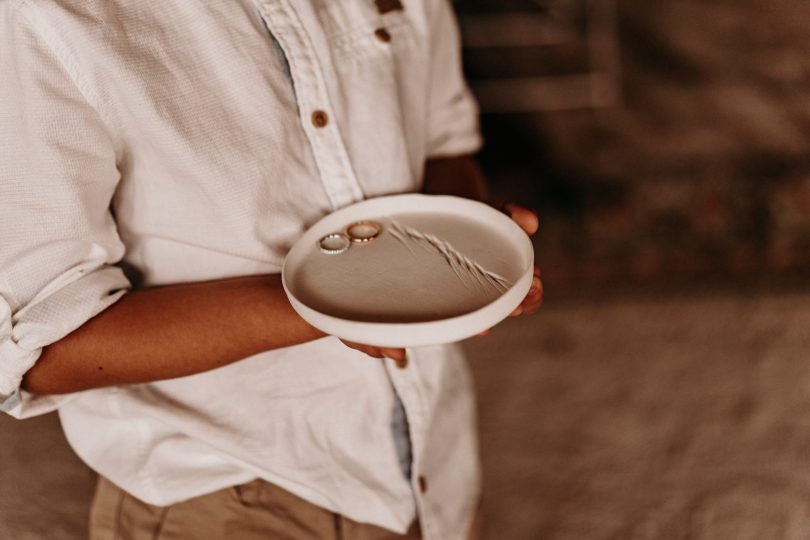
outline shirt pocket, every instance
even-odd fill
[[[381,14],[372,0],[348,0],[337,2],[330,0],[320,0],[316,3],[319,18],[338,68],[350,67],[354,68],[379,63],[402,65],[426,52],[427,37],[419,30],[419,26],[406,9],[398,9]]]
[[[337,73],[342,131],[359,181],[366,197],[418,190],[425,158],[427,105],[429,73],[427,26],[420,2],[405,3],[405,7],[381,14],[373,0],[315,0],[322,30],[329,47],[333,67]]]

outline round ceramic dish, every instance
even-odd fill
[[[507,216],[482,203],[454,197],[408,194],[369,199],[334,212],[314,224],[293,246],[286,257],[282,271],[283,286],[294,309],[306,321],[323,332],[354,342],[387,347],[408,347],[455,342],[475,335],[493,326],[508,316],[526,297],[533,275],[533,249],[527,235]],[[345,251],[321,249],[321,241],[334,235],[345,235],[348,227],[364,222],[364,229],[380,228],[372,242],[352,242]]]

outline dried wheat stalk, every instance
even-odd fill
[[[493,286],[502,292],[506,291],[511,285],[510,281],[498,274],[486,269],[460,252],[449,243],[435,236],[404,225],[395,220],[390,220],[389,231],[393,237],[401,242],[413,253],[409,244],[408,239],[415,241],[427,249],[432,249],[442,255],[459,279],[466,284],[475,282],[483,287],[487,285]]]

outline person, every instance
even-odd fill
[[[457,26],[447,0],[235,0],[228,2],[88,0],[6,0],[0,6],[0,402],[4,411],[20,419],[57,410],[69,444],[100,477],[91,512],[90,538],[395,538],[459,539],[471,536],[480,490],[473,397],[467,368],[457,345],[393,350],[339,341],[309,326],[290,308],[278,275],[286,252],[307,227],[328,213],[362,199],[403,192],[447,193],[484,199],[484,178],[471,156],[480,148],[476,105],[462,79]],[[506,208],[530,234],[538,228],[535,214],[514,204]],[[543,291],[537,276],[529,295],[516,313],[538,308]]]

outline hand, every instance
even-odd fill
[[[539,220],[537,215],[534,211],[514,203],[502,203],[497,205],[497,208],[509,216],[530,236],[534,235],[537,231],[539,227]]]
[[[534,268],[534,274],[527,297],[522,302],[510,315],[514,317],[523,314],[530,315],[537,311],[542,304],[543,294],[543,286],[540,277],[540,270],[536,265]]]
[[[346,346],[376,358],[389,358],[399,363],[405,362],[406,352],[404,348],[389,348],[373,346],[351,342],[345,340],[341,340]]]
[[[510,316],[518,316],[522,314],[530,315],[537,311],[542,304],[543,292],[543,286],[540,277],[540,271],[539,267],[535,266],[533,279],[528,293],[526,297],[518,307],[512,312]],[[508,215],[530,236],[537,232],[539,226],[539,221],[535,212],[519,205],[511,203],[506,203],[497,206]],[[481,336],[488,334],[492,329],[488,329],[478,335]]]

